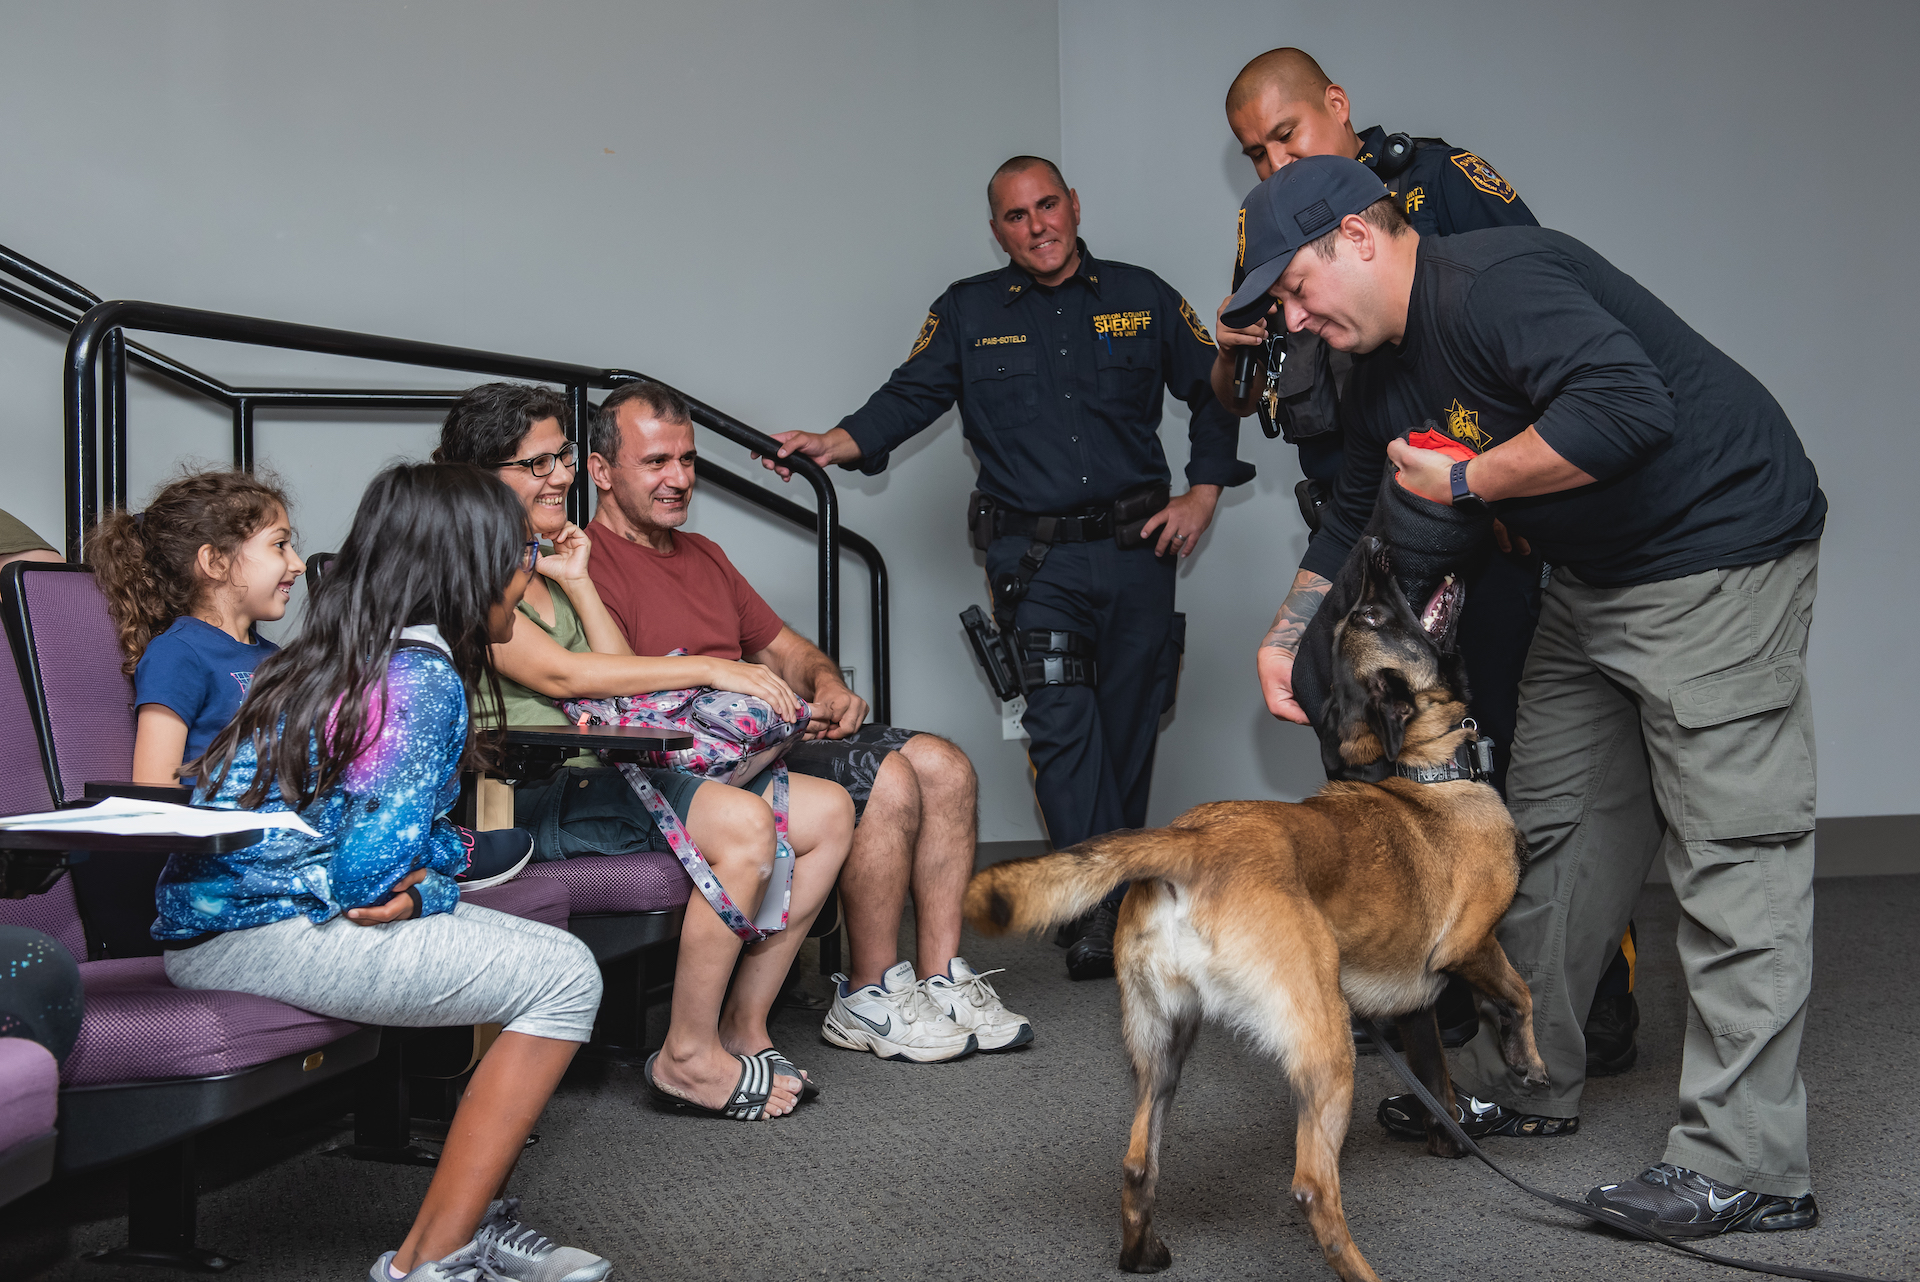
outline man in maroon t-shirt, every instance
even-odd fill
[[[865,723],[868,705],[844,684],[837,664],[780,620],[713,541],[677,528],[686,522],[694,479],[695,444],[688,406],[671,390],[642,380],[611,392],[595,420],[587,471],[599,492],[590,573],[601,597],[636,654],[665,654],[675,649],[767,665],[809,702],[813,715],[806,740],[785,757],[791,769],[845,785],[855,802],[858,826],[839,884],[850,940],[850,975],[836,976],[836,994],[822,1029],[827,1040],[845,1048],[922,1062],[1023,1045],[1033,1038],[1028,1020],[1007,1010],[991,986],[959,956],[962,899],[975,859],[977,781],[968,758],[956,745],[935,735]],[[898,933],[908,890],[915,901],[918,970],[898,955]]]

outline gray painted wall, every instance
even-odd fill
[[[1063,164],[1083,201],[1085,235],[1096,252],[1153,266],[1210,316],[1228,287],[1235,209],[1256,178],[1226,129],[1221,104],[1229,80],[1252,54],[1286,43],[1310,50],[1356,102],[1357,124],[1443,137],[1488,157],[1544,222],[1586,240],[1639,279],[1769,386],[1796,423],[1831,501],[1811,662],[1817,706],[1822,815],[1910,813],[1916,808],[1902,744],[1920,709],[1902,657],[1917,626],[1911,549],[1920,545],[1920,511],[1904,461],[1915,435],[1908,314],[1920,271],[1902,226],[1920,193],[1913,166],[1892,162],[1887,146],[1920,114],[1920,89],[1910,71],[1920,33],[1911,4],[1839,3],[1818,8],[1738,0],[1593,5],[1491,1],[1349,7],[1226,0],[1176,6],[1136,0],[1060,0]],[[1160,747],[1153,820],[1221,796],[1302,795],[1322,778],[1309,732],[1272,722],[1258,701],[1250,660],[1305,545],[1291,490],[1299,475],[1289,447],[1267,442],[1250,419],[1241,446],[1262,475],[1231,498],[1181,579],[1181,604],[1192,620],[1182,701]]]
[[[861,402],[906,354],[929,304],[951,279],[998,267],[982,197],[986,174],[1009,153],[1059,151],[1057,22],[1051,3],[610,3],[72,4],[9,3],[0,8],[0,240],[103,293],[650,371],[767,430],[828,427]],[[949,733],[975,756],[986,784],[985,837],[1015,839],[1038,832],[1020,744],[1002,742],[997,709],[974,670],[955,616],[985,588],[959,533],[971,469],[951,415],[904,451],[888,477],[842,484],[845,523],[880,542],[894,570],[895,720]],[[337,547],[364,481],[386,460],[431,448],[430,419],[275,421],[260,430],[261,456],[292,484],[305,549]],[[0,311],[0,505],[56,540],[60,523],[59,340],[32,323]],[[719,494],[697,501],[693,527],[719,538],[782,615],[811,633],[815,614],[811,543]],[[148,388],[131,410],[136,503],[185,455],[224,458],[227,421],[200,406]],[[155,344],[217,374],[404,383],[411,371],[158,338]],[[864,579],[849,557],[844,658],[867,676]],[[744,451],[703,438],[713,457],[746,468]],[[431,375],[426,385],[464,386],[461,375]]]
[[[1905,5],[1778,5],[1393,4],[1347,11],[1300,5],[1068,0],[1052,3],[567,4],[340,3],[322,9],[211,3],[42,5],[0,0],[0,240],[111,296],[138,297],[651,371],[768,430],[827,427],[883,381],[946,282],[1000,264],[984,223],[983,177],[1015,151],[1059,155],[1081,193],[1094,252],[1154,267],[1209,316],[1225,289],[1233,210],[1253,180],[1219,113],[1226,81],[1251,53],[1288,41],[1313,49],[1354,96],[1363,122],[1446,136],[1491,158],[1543,218],[1605,251],[1767,382],[1798,423],[1834,503],[1812,667],[1819,700],[1826,816],[1914,810],[1891,745],[1917,712],[1895,653],[1916,622],[1905,555],[1920,529],[1899,463],[1916,414],[1895,377],[1917,267],[1884,224],[1917,197],[1912,167],[1885,162],[1882,138],[1915,117],[1914,28]],[[1263,475],[1233,495],[1181,582],[1191,625],[1182,700],[1162,740],[1154,816],[1222,796],[1300,796],[1320,778],[1311,737],[1265,716],[1249,659],[1302,549],[1290,457],[1249,425],[1242,447]],[[1037,836],[1021,744],[1006,741],[953,617],[985,591],[959,522],[973,472],[951,415],[901,453],[885,477],[841,481],[846,523],[879,542],[895,570],[895,719],[955,736],[983,775],[983,840]],[[293,484],[306,548],[337,546],[361,484],[386,459],[426,452],[430,423],[278,419],[261,428],[262,455]],[[0,312],[0,505],[53,536],[60,525],[57,340]],[[776,607],[806,631],[814,614],[808,544],[716,494],[696,505],[695,527],[721,539]],[[224,456],[225,420],[159,389],[140,388],[134,405],[134,491],[143,497],[183,455]],[[380,383],[405,372],[166,340],[159,344],[217,373]],[[848,561],[845,661],[866,668],[858,562]],[[1176,469],[1184,460],[1184,417],[1170,412],[1165,434]],[[715,458],[745,466],[734,446],[703,439]]]

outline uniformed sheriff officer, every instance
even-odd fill
[[[1290,679],[1299,637],[1364,526],[1388,466],[1410,491],[1440,504],[1487,506],[1555,565],[1527,661],[1509,800],[1530,857],[1497,937],[1532,992],[1535,1035],[1551,1080],[1524,1083],[1503,1063],[1498,1030],[1481,1032],[1456,1063],[1454,1108],[1469,1133],[1541,1137],[1577,1129],[1585,1075],[1580,1000],[1593,991],[1606,942],[1619,936],[1654,858],[1662,858],[1680,907],[1677,947],[1690,1002],[1675,1124],[1660,1159],[1638,1175],[1593,1188],[1586,1200],[1607,1214],[1674,1236],[1804,1229],[1817,1222],[1807,1143],[1807,1096],[1797,1061],[1811,992],[1815,784],[1812,702],[1804,667],[1827,502],[1791,421],[1764,387],[1642,286],[1573,237],[1541,228],[1490,228],[1441,239],[1415,235],[1374,173],[1344,157],[1309,157],[1261,183],[1243,207],[1248,275],[1225,313],[1234,319],[1280,299],[1289,329],[1308,328],[1339,349],[1378,356],[1357,362],[1341,407],[1349,442],[1334,494],[1257,662],[1270,712],[1304,722]],[[1479,437],[1467,460],[1410,445],[1408,427],[1464,415]],[[1422,1110],[1404,1095],[1382,1103],[1379,1118],[1390,1130],[1421,1134]]]
[[[1024,651],[1027,730],[1037,795],[1052,845],[1060,848],[1115,829],[1144,826],[1159,717],[1170,707],[1183,641],[1173,608],[1177,557],[1190,555],[1212,520],[1220,490],[1252,479],[1254,467],[1236,459],[1238,419],[1217,402],[1208,379],[1217,351],[1201,319],[1174,289],[1145,268],[1093,258],[1077,235],[1080,202],[1052,162],[1019,155],[999,166],[988,186],[992,233],[1012,261],[1003,269],[955,282],[935,301],[905,362],[867,403],[827,433],[780,432],[782,458],[794,453],[875,474],[886,468],[890,450],[926,428],[958,400],[965,436],[979,460],[979,490],[968,516],[975,545],[985,549],[996,618]],[[1068,952],[1069,973],[1080,979],[1110,974],[1117,894],[1088,916]],[[1157,432],[1166,389],[1192,408],[1187,493],[1169,499],[1169,469]]]
[[[1436,138],[1389,135],[1379,126],[1355,133],[1348,96],[1306,51],[1289,47],[1270,50],[1249,62],[1233,80],[1224,103],[1229,126],[1262,181],[1293,160],[1322,155],[1352,157],[1375,172],[1422,237],[1439,237],[1495,226],[1538,226],[1537,220],[1511,184],[1479,155]],[[1244,329],[1222,326],[1213,383],[1222,401],[1243,415],[1257,412],[1270,432],[1278,431],[1300,451],[1303,511],[1316,513],[1340,468],[1344,438],[1336,418],[1337,400],[1354,358],[1307,332],[1292,333],[1263,323]],[[1520,675],[1538,616],[1541,563],[1523,541],[1487,562],[1469,581],[1461,634],[1476,720],[1494,744],[1494,784],[1504,792],[1517,715]],[[1623,1072],[1636,1061],[1638,1010],[1632,991],[1631,931],[1607,955],[1609,959],[1588,1019],[1589,1073],[1596,1076]],[[1443,1004],[1442,1019],[1454,1040],[1468,1033],[1477,1017],[1469,989],[1456,983]],[[1233,360],[1243,346],[1259,342],[1263,352],[1247,399],[1233,397]],[[1480,450],[1471,422],[1456,415],[1440,425]],[[1245,268],[1243,248],[1235,265],[1234,286],[1238,289]]]

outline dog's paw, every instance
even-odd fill
[[[1448,1159],[1459,1159],[1468,1156],[1468,1150],[1462,1146],[1447,1131],[1437,1129],[1429,1131],[1426,1150],[1433,1156]]]
[[[1122,1250],[1118,1265],[1123,1271],[1133,1273],[1152,1273],[1161,1271],[1170,1266],[1172,1259],[1170,1251],[1158,1236],[1149,1232],[1138,1245]]]

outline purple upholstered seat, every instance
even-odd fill
[[[562,930],[567,930],[571,909],[569,892],[565,884],[543,879],[530,879],[524,874],[493,887],[471,891],[462,891],[462,898],[465,902],[551,925]]]
[[[669,852],[643,851],[612,855],[582,855],[573,858],[532,864],[510,885],[544,879],[564,885],[569,892],[574,915],[652,912],[674,909],[687,904],[693,884],[675,857]]]
[[[60,801],[80,799],[87,781],[127,779],[132,758],[135,729],[131,680],[122,673],[123,654],[103,596],[90,573],[76,566],[24,564],[18,581],[21,605],[30,623],[29,639],[52,735]]]
[[[238,992],[176,989],[165,977],[163,957],[109,959],[81,965],[85,993],[85,1017],[78,1042],[61,1067],[63,1086],[226,1075],[285,1056],[322,1047],[355,1031],[357,1025],[307,1012],[267,998]]]
[[[58,941],[79,963],[87,960],[86,940],[70,877],[63,874],[48,891],[16,900],[0,899],[0,925],[19,926],[40,931]]]
[[[20,1143],[51,1131],[55,1126],[60,1067],[51,1052],[37,1042],[24,1038],[0,1038],[0,1155]]]

